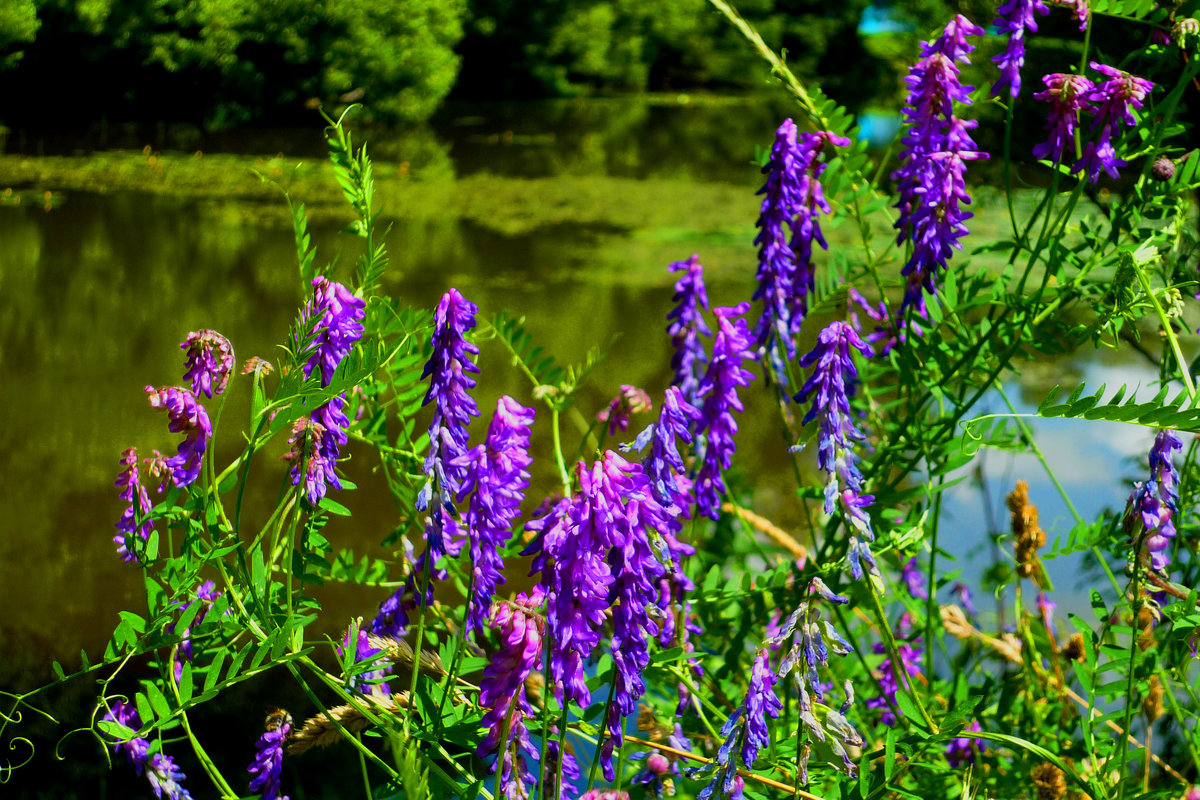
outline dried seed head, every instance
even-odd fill
[[[1066,794],[1066,781],[1064,773],[1057,767],[1050,763],[1045,762],[1035,766],[1031,772],[1031,779],[1034,784],[1037,800],[1060,800]]]
[[[1146,695],[1142,702],[1142,712],[1148,723],[1153,723],[1163,714],[1163,699],[1164,689],[1157,675],[1151,677]]]
[[[1079,632],[1072,635],[1069,640],[1062,650],[1064,657],[1073,661],[1082,662],[1086,654],[1083,636]]]
[[[314,747],[324,747],[342,739],[343,731],[356,734],[369,726],[370,722],[360,709],[351,705],[342,705],[311,717],[297,730],[293,730],[287,750],[288,755],[295,755]],[[363,704],[372,707],[381,714],[399,714],[401,708],[408,708],[409,700],[407,691],[386,697],[365,694],[359,698]]]
[[[1029,502],[1027,481],[1018,480],[1015,488],[1005,499],[1011,514],[1011,526],[1015,542],[1015,551],[1018,574],[1027,578],[1039,573],[1037,552],[1045,543],[1047,534],[1039,527],[1037,507]]]

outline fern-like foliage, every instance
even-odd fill
[[[1055,403],[1061,388],[1055,387],[1037,409],[1038,416],[1049,418],[1081,419],[1120,422],[1190,432],[1200,432],[1200,408],[1188,408],[1190,404],[1186,391],[1182,391],[1172,399],[1168,400],[1169,387],[1164,387],[1149,401],[1139,402],[1132,392],[1127,399],[1128,386],[1121,386],[1107,402],[1100,402],[1106,386],[1102,384],[1094,394],[1084,396],[1085,384],[1080,383],[1062,403]]]

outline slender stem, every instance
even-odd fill
[[[895,639],[887,620],[881,602],[878,590],[873,581],[868,581],[873,610],[879,625],[879,631],[883,638],[891,660],[893,672],[900,680],[908,696],[912,699],[928,729],[936,734],[939,730],[924,706],[912,683],[900,657]]]
[[[1152,304],[1159,319],[1164,334],[1176,359],[1180,375],[1184,383],[1192,406],[1196,401],[1196,391],[1188,365],[1182,353],[1178,339],[1163,308],[1149,283],[1148,276],[1134,257],[1131,262],[1144,292]]]
[[[557,466],[565,497],[571,497],[571,486],[570,479],[563,455],[560,427],[560,409],[556,406],[551,406],[551,417],[552,433],[555,462]]]

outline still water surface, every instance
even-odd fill
[[[0,404],[8,424],[0,428],[0,506],[4,515],[0,557],[0,645],[14,670],[102,649],[121,607],[141,608],[139,573],[116,559],[110,537],[122,506],[112,485],[123,448],[171,450],[176,440],[146,403],[142,386],[179,383],[184,359],[177,345],[191,329],[216,328],[233,340],[239,361],[255,354],[271,360],[303,301],[290,231],[277,217],[243,213],[239,206],[167,195],[72,193],[52,209],[0,207]],[[652,229],[615,228],[604,224],[548,224],[513,234],[461,219],[396,220],[387,242],[394,261],[384,289],[405,302],[429,308],[452,285],[480,306],[481,319],[503,310],[528,316],[528,330],[566,364],[581,359],[590,345],[617,340],[576,407],[590,419],[625,382],[659,394],[669,377],[669,342],[664,332],[672,282],[665,265],[699,251],[705,263],[713,305],[734,305],[754,291],[753,220],[760,177],[752,162],[755,148],[768,144],[779,114],[756,103],[625,107],[594,103],[450,112],[431,145],[451,174],[672,176],[701,186],[730,185],[745,191],[745,203],[728,213],[746,236],[714,246],[712,232],[690,230],[687,219]],[[1153,433],[1129,426],[1043,420],[1035,425],[1050,460],[1084,516],[1121,503],[1137,467],[1121,459],[1144,457]],[[736,464],[759,512],[795,530],[803,516],[792,496],[791,470],[771,400],[760,384],[748,394]],[[361,489],[338,498],[355,511],[351,520],[335,519],[327,532],[335,547],[370,553],[397,522],[368,455],[354,450],[345,470]],[[1054,382],[1070,385],[1083,373],[1100,382],[1149,384],[1153,374],[1137,361],[1112,361],[1098,352],[1037,368],[1037,376],[1008,386],[1027,411]],[[964,560],[965,578],[976,579],[991,556],[984,544],[988,528],[981,490],[966,482],[947,495],[948,549]],[[1031,456],[988,458],[989,499],[1003,527],[1002,495],[1017,477],[1027,477],[1052,540],[1072,526],[1065,507]],[[509,364],[500,345],[483,344],[480,407],[487,412],[501,391],[532,405],[528,386]],[[327,587],[325,630],[336,631],[353,615],[372,615],[381,594]],[[247,411],[245,387],[235,384],[219,430],[218,453],[233,458]],[[265,517],[283,471],[280,443],[259,463],[263,499],[248,506],[248,517]],[[320,260],[346,249],[342,278],[353,259],[353,244],[329,221],[313,228]],[[307,137],[304,152],[320,153],[319,131],[253,136],[242,145],[281,147]],[[548,428],[535,428],[535,488],[549,489]],[[1059,561],[1050,566],[1061,587],[1070,589],[1077,563]],[[76,144],[42,140],[42,149],[80,147]],[[1003,409],[995,398],[979,413]]]

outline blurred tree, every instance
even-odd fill
[[[24,52],[16,46],[34,41],[39,25],[36,9],[32,0],[5,0],[0,5],[0,69],[14,66],[21,58]]]

